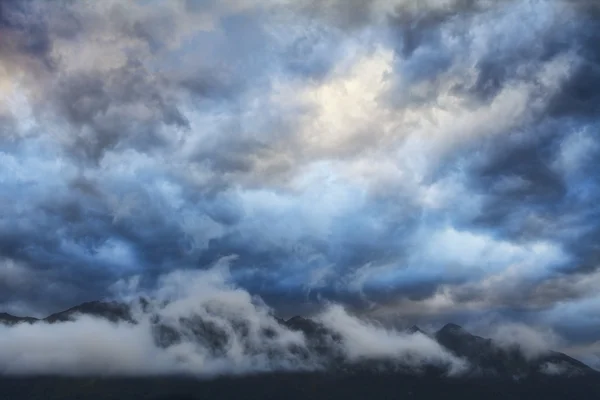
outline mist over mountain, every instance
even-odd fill
[[[154,292],[142,294],[129,293],[128,300],[88,302],[40,319],[1,314],[0,322],[0,373],[11,376],[50,375],[104,377],[180,375],[207,377],[289,372],[317,372],[329,374],[383,373],[444,378],[482,378],[527,379],[544,376],[569,377],[600,376],[600,372],[566,355],[530,342],[515,340],[510,343],[476,336],[456,324],[448,323],[435,332],[428,333],[416,326],[405,329],[396,329],[379,322],[354,316],[340,305],[332,304],[311,317],[296,316],[286,319],[278,318],[273,310],[256,297],[228,282],[227,270],[222,268],[200,273],[173,274]]]
[[[427,333],[416,326],[401,331],[360,320],[336,305],[313,318],[297,316],[284,320],[253,307],[237,314],[234,308],[239,306],[229,294],[198,302],[195,308],[178,304],[182,299],[159,303],[143,297],[130,303],[106,302],[89,302],[41,319],[3,315],[0,321],[0,360],[8,360],[1,363],[0,389],[5,398],[87,399],[128,398],[159,400],[174,399],[238,398],[242,396],[265,399],[285,397],[292,399],[347,399],[402,397],[426,400],[447,396],[457,396],[464,399],[542,398],[546,399],[589,398],[600,395],[599,372],[564,354],[548,350],[532,352],[522,343],[505,344],[473,335],[458,325],[449,323],[435,332]],[[170,307],[180,310],[175,315]]]

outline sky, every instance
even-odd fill
[[[132,288],[150,291],[174,273],[203,272],[226,263],[227,281],[285,315],[313,312],[334,303],[371,317],[432,325],[450,321],[481,327],[500,321],[545,328],[575,354],[593,355],[600,366],[600,271],[598,267],[600,228],[600,137],[600,7],[592,0],[137,0],[76,1],[4,0],[0,4],[0,309],[14,314],[41,316],[91,300],[114,297]]]

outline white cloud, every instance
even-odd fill
[[[319,315],[318,320],[330,329],[343,335],[341,344],[345,353],[352,359],[356,360],[374,358],[380,358],[392,360],[399,360],[414,367],[418,367],[430,364],[449,366],[451,375],[464,371],[467,365],[465,361],[454,356],[429,337],[420,333],[410,334],[401,333],[378,326],[358,319],[349,315],[342,306],[331,306]]]
[[[488,326],[485,330],[486,334],[494,340],[496,344],[504,348],[511,348],[518,347],[527,358],[534,359],[560,347],[562,343],[562,339],[554,332],[550,329],[532,326],[519,323],[505,323]]]
[[[9,374],[122,375],[137,375],[183,373],[198,375],[231,374],[279,370],[314,370],[322,367],[318,353],[304,358],[298,350],[309,351],[303,333],[290,331],[279,324],[262,301],[230,283],[227,265],[232,259],[224,259],[214,269],[205,272],[177,271],[162,277],[158,289],[149,293],[138,291],[138,279],[114,286],[114,291],[127,300],[143,294],[153,299],[146,310],[139,304],[133,311],[137,324],[126,322],[111,323],[105,320],[83,315],[72,321],[49,324],[44,322],[0,327],[0,372]],[[454,357],[428,337],[420,334],[408,335],[384,329],[361,321],[349,315],[340,306],[332,306],[316,318],[326,327],[341,335],[342,343],[340,349],[350,362],[365,359],[383,359],[396,361],[409,368],[418,368],[428,364],[448,366],[453,375],[465,369],[465,362]],[[154,330],[157,317],[165,326],[178,332],[179,339],[172,343],[157,343]],[[223,341],[219,351],[199,340],[197,330],[207,329],[217,329],[212,337],[210,331],[200,338]]]

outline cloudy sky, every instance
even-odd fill
[[[84,301],[113,296],[129,284],[150,288],[166,274],[178,270],[204,270],[227,260],[230,280],[284,314],[309,311],[332,301],[376,317],[411,319],[422,323],[506,320],[547,327],[577,347],[594,342],[600,329],[600,207],[600,137],[600,9],[593,0],[137,0],[78,1],[4,0],[0,4],[0,309],[16,314],[41,316]]]

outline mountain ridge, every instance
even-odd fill
[[[581,376],[600,374],[582,362],[563,353],[550,351],[533,358],[527,358],[518,346],[508,349],[498,345],[491,339],[474,335],[455,323],[448,323],[438,330],[430,334],[415,325],[403,331],[409,335],[422,334],[433,340],[454,356],[468,361],[469,367],[464,376],[480,376],[528,377],[544,375]],[[306,339],[308,348],[295,350],[304,358],[309,358],[316,353],[325,363],[326,369],[339,371],[398,370],[398,366],[388,361],[373,359],[366,359],[359,362],[349,363],[334,345],[344,341],[343,336],[319,322],[307,317],[295,316],[286,320],[274,317],[278,324],[292,331],[301,332]],[[19,317],[6,313],[0,313],[0,323],[5,325],[47,323],[52,324],[74,320],[81,314],[105,319],[113,323],[122,322],[137,324],[130,305],[112,301],[91,301],[49,315],[45,318]],[[227,333],[216,325],[197,316],[187,318],[179,317],[179,323],[191,332],[198,342],[216,354],[223,351],[227,343],[226,337]],[[181,343],[182,333],[157,316],[153,316],[151,320],[154,337],[158,346],[165,348]],[[436,375],[442,375],[447,372],[435,366],[425,366],[425,372]],[[149,312],[147,300],[139,299],[144,312]],[[274,332],[264,332],[268,336]]]

